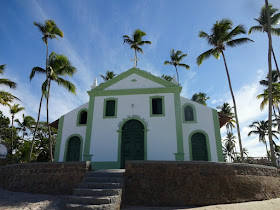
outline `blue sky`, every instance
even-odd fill
[[[183,87],[182,95],[190,99],[195,92],[205,92],[209,96],[208,105],[214,108],[226,101],[231,102],[227,79],[222,59],[218,60],[211,58],[205,61],[199,68],[196,64],[197,56],[210,48],[205,40],[198,37],[198,32],[202,30],[208,33],[215,21],[225,18],[231,19],[235,25],[243,23],[247,30],[256,23],[253,18],[257,18],[264,1],[246,0],[225,1],[221,0],[211,0],[179,1],[175,0],[147,1],[142,0],[130,1],[51,0],[47,1],[21,0],[1,1],[0,16],[0,64],[7,64],[5,76],[17,82],[18,88],[12,92],[22,100],[21,104],[26,108],[25,113],[32,116],[36,117],[40,96],[40,87],[44,78],[39,76],[30,83],[29,75],[32,68],[36,66],[44,67],[45,61],[46,48],[41,39],[42,36],[32,21],[43,22],[47,19],[53,19],[64,33],[64,39],[50,41],[49,50],[65,54],[79,72],[70,79],[77,87],[77,96],[72,95],[66,92],[63,88],[53,85],[51,90],[50,109],[50,119],[54,120],[88,101],[87,92],[90,88],[96,76],[99,82],[103,82],[98,74],[103,74],[108,70],[120,73],[133,67],[133,52],[128,45],[124,45],[122,35],[131,35],[137,27],[148,34],[143,40],[150,40],[153,45],[143,46],[144,54],[139,54],[138,68],[148,71],[158,76],[164,74],[175,75],[173,66],[163,66],[164,61],[169,59],[169,53],[171,49],[180,50],[188,54],[183,62],[191,66],[190,70],[180,69],[180,81]],[[264,144],[258,143],[257,137],[246,137],[249,130],[248,126],[253,120],[267,119],[267,111],[260,112],[259,107],[260,101],[255,98],[263,89],[257,82],[265,77],[267,70],[267,38],[265,34],[256,33],[248,36],[256,42],[247,44],[234,48],[228,48],[225,52],[236,98],[238,112],[241,123],[243,144],[248,149],[251,156],[263,156],[265,152]],[[272,37],[276,56],[280,57],[280,37]],[[270,0],[274,7],[280,8],[280,2],[276,0]],[[8,116],[8,108],[0,107],[3,112]],[[43,107],[42,120],[47,116]],[[225,134],[224,128],[221,135]]]

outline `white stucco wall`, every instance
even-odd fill
[[[77,118],[77,116],[80,110],[85,108],[88,109],[88,103],[85,104],[79,107],[64,115],[64,120],[62,132],[61,143],[59,157],[59,161],[63,161],[65,148],[65,144],[68,137],[73,134],[79,134],[83,139],[82,138],[83,143],[82,154],[84,150],[85,137],[86,131],[86,126],[76,126]]]
[[[184,104],[189,103],[195,106],[196,109],[197,123],[183,123],[183,140],[184,144],[185,160],[190,160],[189,149],[189,136],[193,130],[202,130],[206,132],[208,134],[209,138],[209,142],[211,153],[211,161],[218,162],[217,151],[215,133],[213,118],[212,110],[213,109],[208,107],[192,101],[183,97],[181,97],[181,107],[183,108]],[[183,110],[182,108],[182,112],[183,114]]]
[[[107,90],[113,90],[130,89],[149,88],[153,88],[164,87],[164,86],[145,78],[136,74],[131,74],[131,75],[110,86],[104,89]],[[131,81],[133,80],[137,80],[135,82]]]
[[[94,114],[92,128],[92,137],[91,141],[90,154],[93,154],[92,161],[118,161],[118,143],[119,133],[116,131],[119,130],[118,125],[125,119],[133,115],[138,115],[147,122],[147,127],[149,131],[147,131],[147,160],[175,160],[175,154],[177,151],[176,129],[174,105],[174,96],[171,92],[166,94],[149,94],[133,95],[111,96],[110,97],[100,96],[95,98]],[[165,117],[150,117],[150,96],[164,96],[165,110]],[[118,99],[117,114],[117,118],[107,118],[103,119],[103,115],[104,99],[113,97]]]

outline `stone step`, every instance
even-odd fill
[[[91,209],[98,210],[119,210],[120,208],[120,204],[107,204],[93,205],[79,204],[75,204],[67,203],[65,206],[65,208],[66,210],[71,209],[88,210],[93,210]]]
[[[82,182],[100,182],[115,183],[121,183],[123,182],[123,178],[121,177],[84,177]]]
[[[121,201],[121,200],[120,196],[78,196],[72,195],[74,196],[69,196],[67,200],[69,201],[67,203],[79,204],[96,205],[103,204],[107,204],[120,203]]]
[[[122,189],[84,189],[76,188],[75,190],[74,188],[73,195],[88,196],[108,196],[121,195],[122,193]]]
[[[78,187],[84,189],[117,189],[122,188],[122,183],[115,183],[99,182],[81,182]]]
[[[96,171],[91,171],[87,172],[85,176],[88,177],[123,177],[123,172],[121,171],[122,172],[117,172],[117,170],[114,170],[110,172],[106,172],[105,170],[98,170]]]

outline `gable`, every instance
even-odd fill
[[[118,75],[112,79],[106,82],[101,84],[92,90],[112,90],[133,89],[154,88],[174,87],[178,87],[179,86],[175,84],[153,75],[152,74],[142,70],[135,68],[133,68]]]
[[[165,86],[145,78],[141,76],[134,73],[112,85],[104,89],[105,90],[113,90],[130,89],[149,88],[158,88],[165,87]]]

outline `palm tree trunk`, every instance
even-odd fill
[[[238,139],[239,141],[240,153],[242,161],[243,162],[244,162],[244,158],[243,153],[241,137],[240,132],[239,123],[237,113],[237,109],[235,99],[232,88],[231,83],[231,82],[227,66],[225,56],[223,51],[221,51],[223,58],[226,70],[229,86],[233,102],[233,106],[235,114],[236,123],[237,127]]]
[[[272,139],[272,105],[273,107],[272,98],[272,74],[271,55],[272,48],[271,29],[271,24],[270,15],[268,9],[268,0],[265,0],[266,10],[268,23],[267,26],[267,33],[269,42],[268,55],[268,60],[269,78],[269,94],[268,92],[269,98],[269,104],[268,123],[269,129],[268,133],[269,135],[269,139],[271,155],[271,164],[274,166],[276,166],[276,160],[275,156],[274,147]]]
[[[14,132],[14,128],[13,124],[14,120],[14,113],[12,116],[12,138],[11,142],[12,150],[14,149],[13,146],[14,145],[13,142],[13,138],[14,134],[13,136]]]
[[[275,117],[275,120],[276,118],[278,128],[280,129],[280,123],[277,117],[274,105],[272,106]]]
[[[49,122],[49,111],[48,107],[49,103],[50,90],[51,80],[49,79],[48,85],[47,100],[46,106],[47,112],[47,122],[48,130],[49,136],[48,134],[49,142],[49,150],[50,162],[54,162],[53,161],[52,146],[51,133]]]
[[[269,156],[269,154],[266,140],[264,137],[264,141],[266,148],[266,149],[268,160],[270,159]]]
[[[137,69],[137,53],[135,48],[135,66]]]
[[[280,73],[277,62],[273,48],[273,46],[271,46],[271,49],[274,60],[277,71],[277,73],[280,80]]]
[[[176,64],[175,67],[178,81],[178,85],[180,85],[179,80],[179,76]]]
[[[43,92],[40,100],[40,102],[39,107],[37,120],[35,129],[33,135],[32,142],[30,150],[29,158],[29,162],[31,162],[31,159],[34,145],[35,141],[35,137],[38,129],[40,117],[42,103],[43,97]]]

